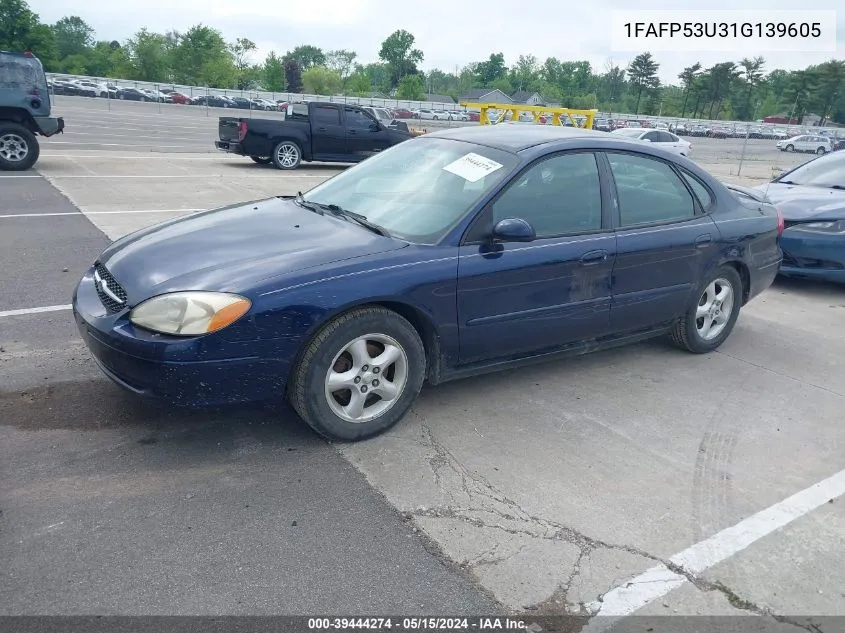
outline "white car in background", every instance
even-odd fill
[[[666,130],[662,130],[643,128],[620,128],[610,133],[633,139],[654,144],[661,148],[680,155],[688,157],[690,155],[692,147],[691,143]]]
[[[469,121],[469,114],[465,112],[459,111],[449,111],[448,113],[450,116],[450,120],[465,121]]]
[[[810,152],[818,154],[824,154],[833,151],[834,144],[830,138],[822,135],[798,135],[791,138],[776,142],[776,146],[779,150],[789,152]]]

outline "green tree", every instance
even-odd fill
[[[423,61],[424,56],[421,50],[414,48],[415,38],[410,32],[401,29],[394,32],[383,41],[379,53],[379,58],[390,66],[391,72],[390,88],[396,87],[402,78],[415,72],[417,65]]]
[[[520,55],[517,62],[511,70],[510,83],[518,90],[528,90],[535,82],[538,78],[539,74],[539,65],[536,57],[532,55]]]
[[[655,61],[650,53],[646,52],[635,57],[630,63],[627,71],[630,83],[636,88],[637,96],[635,110],[635,114],[639,114],[639,107],[642,94],[644,90],[650,90],[659,86],[659,80],[657,76],[657,72],[659,68],[659,64]]]
[[[813,94],[809,104],[817,113],[822,119],[819,124],[826,122],[831,116],[839,101],[845,98],[845,61],[831,60],[809,69],[814,76],[815,82],[818,88]]]
[[[326,66],[340,77],[344,87],[353,69],[354,61],[358,55],[354,51],[342,49],[329,51],[326,55]]]
[[[55,69],[58,59],[58,53],[53,33],[49,26],[42,24],[38,15],[30,10],[29,5],[23,0],[0,0],[0,50],[21,51],[30,51],[38,57],[47,70]]]
[[[303,92],[306,94],[331,96],[339,94],[342,88],[342,81],[340,76],[335,72],[323,66],[315,66],[302,72],[302,76]]]
[[[236,79],[237,87],[242,90],[246,89],[258,79],[259,71],[252,63],[251,58],[257,48],[256,44],[252,41],[246,38],[238,38],[228,46],[236,73]]]
[[[418,74],[408,74],[401,78],[396,93],[396,98],[402,100],[415,101],[423,99],[424,95],[424,87],[422,79]]]
[[[701,73],[702,67],[701,63],[697,62],[689,67],[685,67],[678,77],[682,82],[684,98],[683,105],[681,109],[681,119],[684,116],[689,96],[692,89],[699,74]]]
[[[730,94],[730,90],[733,83],[738,77],[740,73],[734,62],[724,62],[715,65],[708,70],[710,107],[708,111],[708,119],[714,119],[713,107],[716,105],[715,118],[719,118],[725,98]]]
[[[288,59],[284,61],[284,68],[286,80],[287,91],[294,93],[301,93],[303,89],[302,72],[302,68],[296,60],[292,59]]]
[[[360,96],[364,96],[371,92],[372,92],[372,86],[369,78],[365,72],[355,72],[348,77],[345,88],[345,94]]]
[[[125,51],[117,41],[99,41],[93,46],[88,55],[88,62],[87,67],[90,74],[96,77],[121,77],[127,72],[128,64],[128,58]]]
[[[285,91],[286,85],[286,80],[284,64],[281,58],[276,55],[275,51],[271,51],[266,58],[263,65],[263,83],[265,89],[275,92],[281,92]]]
[[[488,60],[475,64],[474,69],[477,80],[483,87],[491,87],[494,82],[507,77],[507,67],[506,67],[503,53],[494,53],[489,56]]]
[[[751,106],[752,100],[753,92],[760,84],[764,76],[763,68],[765,64],[765,58],[758,56],[751,59],[747,58],[743,58],[739,63],[744,80],[747,85],[747,90],[745,100],[744,110],[742,118],[747,120],[753,118],[753,110]]]
[[[391,70],[389,65],[384,63],[371,63],[364,66],[358,67],[355,72],[361,72],[369,78],[372,90],[386,93],[390,91],[391,85]]]
[[[234,87],[237,83],[237,71],[232,53],[221,33],[217,30],[199,23],[178,37],[178,43],[172,51],[173,81],[189,85],[201,86]]]
[[[325,66],[327,61],[325,53],[320,48],[310,45],[301,45],[296,47],[285,55],[285,61],[291,60],[297,62],[301,70],[304,71],[316,66]]]
[[[66,16],[57,21],[52,27],[59,57],[61,59],[73,55],[86,55],[94,44],[94,29],[78,16]]]
[[[164,35],[148,31],[146,28],[142,28],[131,38],[125,44],[129,62],[128,67],[129,79],[144,81],[166,81],[169,75],[171,64],[170,56],[171,52],[168,45],[168,41]]]

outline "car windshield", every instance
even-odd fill
[[[799,185],[833,188],[840,188],[845,187],[845,153],[836,152],[808,162],[779,178],[776,182],[781,182]]]
[[[392,236],[412,242],[428,244],[436,243],[458,224],[482,197],[505,178],[520,162],[516,154],[484,146],[450,139],[421,137],[403,142],[373,156],[319,185],[304,195],[305,200],[323,205],[335,205],[363,216],[369,221],[386,229]]]

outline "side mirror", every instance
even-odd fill
[[[531,224],[524,220],[519,218],[506,218],[499,221],[494,227],[492,233],[492,237],[496,240],[507,242],[530,242],[536,240],[536,233]]]

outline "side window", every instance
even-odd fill
[[[667,132],[661,131],[659,134],[659,142],[668,143],[674,143],[678,141],[677,137]]]
[[[365,129],[370,127],[374,120],[362,111],[356,108],[347,106],[345,109],[346,124],[347,128],[360,129]]]
[[[691,194],[669,165],[659,160],[631,154],[609,152],[607,156],[610,162],[616,186],[619,206],[621,226],[627,226],[687,219],[695,216],[695,206]]]
[[[647,140],[653,142],[659,142],[660,140],[659,136],[658,135],[659,133],[655,131],[653,131],[646,133],[642,138],[643,140]]]
[[[701,206],[706,212],[713,203],[709,190],[694,176],[682,169],[682,171],[684,178],[693,191]]]
[[[315,106],[313,112],[314,123],[322,125],[340,125],[340,113],[338,108],[334,106]]]
[[[600,180],[596,158],[593,153],[584,152],[557,155],[537,162],[515,180],[492,206],[493,224],[505,218],[521,218],[532,224],[539,238],[601,229],[602,224]]]

